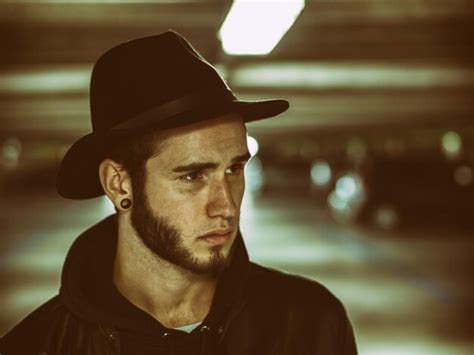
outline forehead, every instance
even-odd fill
[[[175,163],[191,162],[202,159],[223,160],[230,159],[237,155],[247,152],[246,137],[246,128],[242,118],[240,115],[233,113],[221,116],[195,124],[183,127],[175,128],[165,131],[160,134],[160,148],[158,154],[150,159],[150,162],[155,161],[163,166]]]

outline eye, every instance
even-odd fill
[[[200,180],[203,176],[201,172],[199,171],[195,171],[182,176],[179,179],[185,182],[194,182]]]
[[[233,165],[226,170],[226,173],[233,175],[236,175],[242,172],[244,168],[244,164],[236,164],[234,165]]]

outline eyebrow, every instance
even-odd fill
[[[220,164],[213,162],[195,162],[190,164],[182,165],[178,166],[172,169],[172,172],[178,173],[183,172],[197,171],[209,169],[216,169]],[[231,160],[232,164],[240,163],[248,161],[252,157],[248,151],[246,153],[236,156]]]

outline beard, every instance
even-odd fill
[[[199,260],[190,249],[186,248],[180,236],[179,230],[170,223],[169,219],[162,217],[156,216],[151,209],[148,199],[144,192],[144,183],[143,187],[139,188],[134,191],[134,204],[131,213],[131,224],[146,247],[159,257],[175,265],[193,273],[201,275],[205,274],[213,276],[219,276],[229,263],[232,255],[235,243],[232,246],[228,256],[224,256],[221,245],[211,247],[209,257],[205,260]]]

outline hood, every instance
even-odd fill
[[[88,322],[145,332],[163,331],[164,327],[154,318],[131,303],[119,293],[112,281],[112,275],[117,245],[117,218],[114,214],[88,229],[77,238],[72,245],[67,255],[63,268],[59,295],[67,308],[77,317]],[[230,316],[243,306],[246,298],[246,282],[250,264],[240,231],[235,242],[235,251],[229,267],[220,276],[215,296],[211,310],[205,322],[210,323],[227,323]]]

